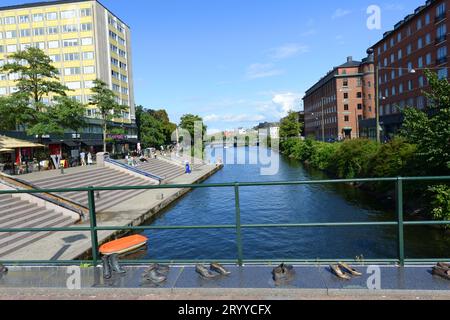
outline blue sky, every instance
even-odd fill
[[[193,113],[202,116],[212,131],[251,126],[264,121],[276,121],[290,108],[299,108],[303,93],[321,77],[334,66],[345,62],[346,57],[351,55],[356,59],[363,58],[368,47],[379,40],[384,32],[393,28],[394,24],[411,12],[426,0],[354,0],[342,1],[320,0],[312,1],[294,0],[103,0],[101,2],[131,26],[132,30],[134,73],[136,103],[149,108],[165,108],[175,123],[184,113]],[[382,9],[382,30],[369,30],[365,24],[369,16],[366,12],[369,5],[377,5]],[[2,5],[22,3],[15,0],[2,0]]]

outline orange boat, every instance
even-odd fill
[[[99,248],[101,254],[106,255],[119,254],[123,254],[128,252],[133,251],[141,247],[146,245],[148,241],[147,237],[140,235],[134,235],[112,241],[107,243],[103,245]]]

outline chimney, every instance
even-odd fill
[[[347,57],[347,62],[352,62],[353,60],[352,56],[348,56],[350,57]]]

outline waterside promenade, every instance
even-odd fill
[[[97,210],[97,222],[99,226],[138,226],[154,216],[163,209],[177,200],[190,191],[189,189],[159,189],[136,192],[136,196],[129,196],[122,201],[110,207],[106,206],[104,210]],[[72,260],[90,256],[91,250],[91,238],[89,232],[75,232],[57,232],[10,254],[1,257],[1,260],[6,261],[59,260]],[[221,166],[209,165],[202,165],[196,167],[191,174],[181,175],[171,180],[171,184],[195,184],[203,181],[222,168]],[[31,174],[22,178],[32,183],[43,178],[52,178],[61,176],[61,172],[56,171]],[[99,231],[98,235],[99,245],[119,235],[118,231]],[[96,167],[80,167],[66,170],[64,176],[89,172],[89,170],[96,170]],[[77,224],[76,227],[89,227],[89,221],[83,223]],[[117,181],[114,185],[121,186],[121,181]]]

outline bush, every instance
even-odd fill
[[[450,221],[450,187],[446,185],[440,185],[438,186],[429,187],[429,191],[432,197],[431,204],[433,208],[432,212],[432,216],[434,220],[441,221]],[[445,226],[445,230],[446,229],[450,228],[450,226]]]
[[[310,161],[311,157],[313,153],[316,142],[314,140],[310,139],[306,139],[305,141],[298,141],[301,143],[297,143],[293,148],[291,156],[295,159],[296,159],[303,162]]]
[[[341,145],[337,143],[328,143],[318,142],[313,145],[312,156],[311,154],[310,163],[312,166],[321,170],[328,170],[331,168],[334,155]]]
[[[330,171],[339,178],[350,179],[363,177],[367,173],[370,160],[376,155],[380,147],[379,143],[366,139],[357,139],[355,140],[348,140],[342,143],[336,151],[331,159]]]
[[[367,175],[374,177],[386,177],[409,176],[416,174],[415,155],[417,150],[417,146],[409,143],[403,138],[396,138],[388,143],[381,146],[379,150],[370,161]]]

